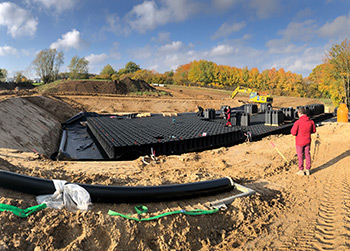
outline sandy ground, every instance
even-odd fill
[[[31,97],[30,104],[28,99],[2,95],[0,105],[1,131],[9,129],[10,124],[4,121],[6,110],[18,118],[11,122],[12,130],[19,132],[23,125],[31,131],[36,130],[34,136],[30,133],[22,133],[19,138],[0,136],[0,169],[50,179],[62,179],[72,182],[127,186],[173,184],[201,181],[230,176],[236,182],[253,189],[258,193],[254,196],[237,199],[226,210],[210,215],[197,216],[179,215],[170,216],[153,221],[139,223],[106,214],[109,209],[126,214],[134,214],[133,207],[137,204],[93,204],[91,211],[74,213],[66,210],[45,209],[24,219],[18,217],[9,212],[0,212],[0,250],[222,250],[350,250],[350,171],[349,167],[350,153],[350,124],[330,123],[317,127],[317,134],[313,135],[311,148],[312,162],[312,176],[296,176],[297,164],[293,135],[272,136],[256,142],[248,142],[231,147],[174,156],[159,156],[159,162],[144,166],[141,160],[118,162],[58,162],[50,160],[27,149],[26,144],[34,137],[39,143],[36,147],[45,153],[46,147],[53,147],[56,142],[46,140],[48,131],[33,125],[32,120],[26,120],[29,124],[20,125],[21,112],[24,108],[28,117],[42,119],[47,128],[57,128],[54,124],[63,119],[55,116],[61,109],[49,109],[51,101],[44,97]],[[212,107],[217,109],[223,104],[235,105],[240,103],[227,97],[227,93],[180,88],[171,91],[174,96],[163,98],[135,98],[137,106],[127,97],[72,95],[59,95],[52,100],[53,104],[64,101],[76,108],[100,112],[120,112],[139,111],[160,112],[187,111],[199,104],[206,108]],[[227,194],[180,201],[156,203],[145,203],[151,215],[182,209],[205,209],[208,202],[231,194]],[[0,202],[24,208],[37,204],[34,196],[0,188]],[[292,106],[316,103],[313,99],[275,98],[275,106]],[[286,158],[286,163],[272,146],[272,141]],[[64,112],[69,110],[61,103]],[[43,99],[50,103],[37,102]],[[72,108],[68,113],[77,111]],[[44,139],[45,145],[39,144]]]

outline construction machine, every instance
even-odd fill
[[[259,103],[263,103],[272,104],[273,100],[273,99],[269,94],[265,95],[261,95],[257,92],[253,91],[252,89],[239,86],[232,92],[231,96],[232,100],[239,92],[241,93],[245,93],[249,94],[249,102]]]

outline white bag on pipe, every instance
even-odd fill
[[[78,210],[83,211],[87,211],[90,205],[92,205],[90,195],[87,190],[80,186],[76,184],[65,184],[68,182],[63,180],[58,180],[52,179],[56,190],[54,194],[50,195],[41,195],[36,197],[38,204],[45,203],[48,207],[56,209],[62,209],[64,206],[68,210],[74,212]]]

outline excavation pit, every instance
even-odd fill
[[[204,118],[195,113],[180,113],[175,117],[167,117],[160,114],[152,114],[148,117],[105,115],[100,115],[96,113],[80,113],[63,123],[63,131],[57,159],[62,160],[66,159],[75,160],[128,160],[147,155],[168,155],[179,154],[235,145],[250,140],[258,140],[269,135],[276,134],[285,134],[289,133],[294,121],[294,120],[285,121],[277,120],[273,126],[266,124],[266,117],[265,113],[253,114],[247,114],[238,108],[232,112],[232,119],[237,115],[249,118],[241,125],[234,125],[231,127],[224,127],[227,121],[217,112],[215,116],[211,119]],[[316,122],[327,119],[333,115],[327,114],[321,110],[315,114],[309,116]]]

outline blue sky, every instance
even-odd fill
[[[132,61],[139,64],[141,68],[163,72],[176,69],[178,65],[189,63],[190,61],[203,59],[230,66],[251,68],[257,67],[260,71],[274,67],[278,69],[283,68],[307,77],[315,66],[322,63],[325,53],[332,46],[350,37],[350,0],[148,0],[144,1],[132,0],[21,0],[16,1],[0,1],[0,67],[8,70],[10,76],[19,71],[30,77],[36,76],[29,66],[41,49],[54,48],[64,52],[65,58],[61,71],[65,71],[73,56],[85,57],[89,62],[89,72],[98,74],[106,64],[110,64],[117,70],[124,67],[127,62]]]

